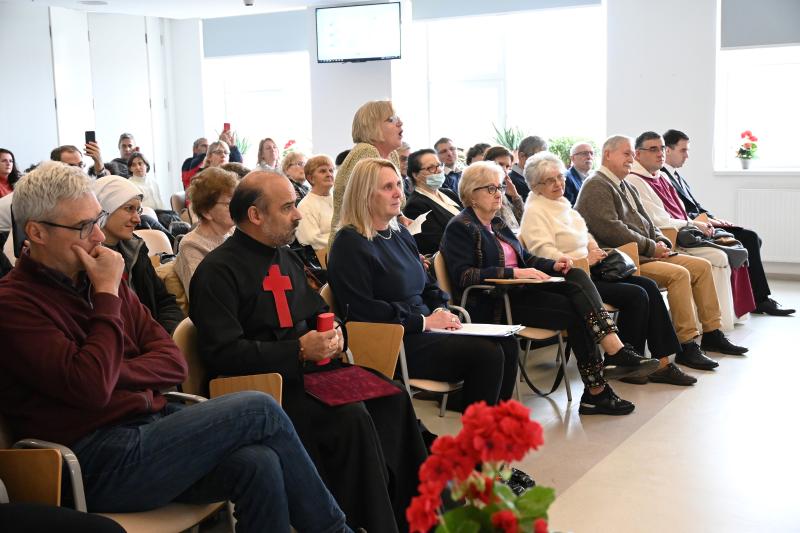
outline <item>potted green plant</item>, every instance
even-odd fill
[[[748,169],[750,164],[750,160],[755,159],[758,146],[757,144],[758,138],[752,134],[751,130],[745,130],[740,136],[742,140],[740,145],[737,150],[736,157],[739,158],[743,169]]]

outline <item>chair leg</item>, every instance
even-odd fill
[[[563,379],[565,386],[567,394],[568,402],[572,402],[572,396],[570,383],[567,374],[567,367],[566,354],[562,335],[559,332],[558,339],[558,360],[559,358],[564,377]]]
[[[445,416],[447,401],[449,394],[450,393],[444,393],[441,400],[439,412],[439,417],[443,417]]]

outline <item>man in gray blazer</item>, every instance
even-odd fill
[[[709,370],[719,365],[704,354],[703,349],[733,355],[743,355],[748,349],[732,344],[720,330],[721,320],[720,308],[711,273],[711,265],[708,260],[672,252],[670,242],[653,223],[644,210],[636,190],[624,181],[634,161],[634,147],[631,137],[616,135],[606,140],[602,149],[602,166],[584,182],[574,208],[583,216],[591,233],[601,247],[618,247],[630,242],[637,244],[641,262],[640,273],[667,288],[669,305],[677,335],[682,345],[682,353],[676,355],[676,362],[693,368]],[[703,338],[700,346],[694,341],[702,332]],[[702,325],[703,332],[697,330],[697,317]]]

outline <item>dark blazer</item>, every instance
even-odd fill
[[[442,188],[446,188],[453,191],[457,193],[458,191],[458,186],[462,173],[463,172],[451,171],[446,174],[444,184],[443,182]]]
[[[403,210],[404,216],[413,219],[426,212],[430,211],[422,227],[421,233],[413,236],[419,250],[422,254],[429,255],[438,251],[445,228],[454,215],[436,202],[415,190],[409,198],[408,202]],[[439,189],[444,195],[456,202],[459,208],[464,208],[456,193],[443,187]]]
[[[524,176],[512,169],[509,174],[509,177],[516,188],[518,193],[522,198],[523,202],[526,200],[530,190]]]
[[[703,208],[693,195],[689,184],[679,175],[670,173],[665,166],[661,170],[667,175],[682,202],[689,217],[693,219],[702,213],[706,213],[709,217],[713,218],[713,215],[707,210]]]
[[[519,266],[535,268],[550,275],[560,275],[553,269],[555,261],[534,256],[523,247],[502,219],[496,216],[491,223],[493,234],[484,227],[470,206],[451,219],[445,230],[440,249],[445,259],[451,282],[458,302],[464,289],[472,285],[479,284],[488,278],[513,279],[513,269],[505,266],[506,262],[501,246],[496,239],[504,241],[514,248]],[[467,303],[474,322],[496,322],[502,314],[502,300],[473,293]]]
[[[577,170],[571,165],[565,174],[565,186],[564,195],[570,202],[574,206],[579,192],[583,183],[583,179]]]

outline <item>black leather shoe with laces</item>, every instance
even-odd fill
[[[655,383],[662,383],[681,386],[691,386],[697,382],[696,378],[683,372],[673,363],[669,363],[667,366],[649,375],[648,380]]]
[[[758,303],[756,308],[751,312],[757,314],[765,314],[773,316],[788,316],[795,313],[795,309],[781,308],[780,304],[773,299],[768,298],[763,301]]]
[[[682,345],[682,352],[676,355],[675,362],[688,367],[701,370],[711,370],[719,366],[718,362],[708,357],[696,343],[691,341]]]
[[[625,344],[616,354],[612,355],[606,354],[603,363],[604,367],[603,374],[606,379],[619,379],[625,377],[635,377],[646,376],[658,369],[659,364],[658,360],[643,357],[636,352],[629,344]]]
[[[735,345],[729,341],[721,331],[718,329],[713,331],[704,333],[702,339],[700,346],[703,350],[708,351],[716,352],[729,355],[743,355],[748,352],[748,348]]]
[[[606,384],[604,390],[596,395],[592,395],[587,388],[585,389],[581,398],[579,410],[579,414],[588,415],[604,414],[611,415],[626,415],[632,412],[635,407],[632,403],[618,397],[611,388],[610,385]]]

